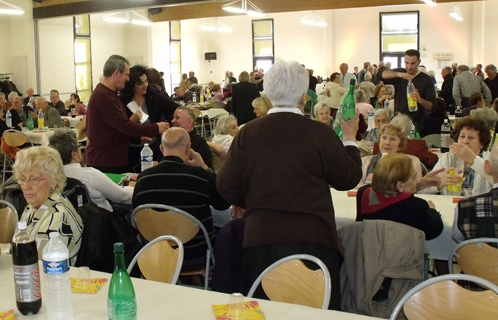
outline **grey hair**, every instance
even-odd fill
[[[366,72],[364,76],[364,79],[367,81],[371,81],[372,77],[371,73],[370,72]]]
[[[188,107],[185,106],[181,106],[176,109],[177,110],[183,110],[195,123],[196,117],[192,109]]]
[[[495,65],[491,64],[490,64],[485,67],[485,72],[488,73],[497,73],[497,67]]]
[[[392,119],[390,123],[397,126],[401,127],[403,129],[406,136],[407,137],[409,136],[411,131],[412,125],[412,123],[410,119],[407,115],[403,114],[398,114]]]
[[[452,71],[451,67],[447,66],[442,69],[444,69],[448,71],[450,74]]]
[[[34,101],[35,101],[35,104],[37,100],[41,100],[43,102],[41,103],[46,103],[47,101],[45,97],[42,96],[36,97]]]
[[[395,90],[394,85],[390,84],[387,84],[385,85],[386,89],[386,94],[390,96],[394,94],[395,92]]]
[[[309,86],[309,75],[305,68],[295,61],[291,61],[287,62],[282,60],[277,62],[266,72],[265,77],[264,87],[268,97],[274,106],[279,107],[279,106],[298,107],[304,94],[306,93]]]
[[[470,71],[470,68],[466,65],[462,65],[458,66],[457,70],[462,72],[469,71]]]
[[[357,103],[360,102],[365,102],[367,101],[367,97],[365,91],[361,89],[358,89],[355,93],[355,99]]]
[[[71,163],[72,159],[72,152],[77,151],[78,149],[78,144],[75,132],[69,129],[65,128],[56,130],[54,134],[49,138],[49,146],[58,151],[61,157],[62,161],[64,165]]]
[[[331,109],[325,102],[321,101],[315,105],[313,109],[315,118],[316,118],[319,112],[324,108],[328,108],[331,113]]]
[[[0,96],[3,96],[5,98],[6,97],[5,93],[4,93],[0,91]]]
[[[386,109],[383,108],[376,110],[374,114],[374,119],[383,115],[384,115],[389,119],[387,120],[391,120],[391,113],[389,109]]]
[[[498,115],[494,110],[487,108],[477,108],[479,109],[472,110],[470,113],[471,116],[476,116],[484,120],[488,125],[491,129],[494,129],[497,121],[498,121]]]
[[[10,93],[9,92],[8,99],[9,101],[14,98],[19,96],[17,92],[13,91]]]
[[[117,68],[122,74],[125,70],[126,65],[130,65],[129,61],[125,58],[123,56],[117,55],[111,55],[105,63],[103,70],[104,77],[108,77],[112,75]]]
[[[215,127],[215,133],[218,134],[227,134],[228,128],[228,124],[233,121],[237,121],[237,119],[232,115],[228,115],[220,118],[218,120]]]
[[[435,72],[433,70],[429,70],[428,72],[427,70],[427,75],[429,75],[431,77],[435,77]]]

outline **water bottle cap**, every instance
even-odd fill
[[[124,251],[124,244],[120,242],[118,242],[114,244],[114,252],[117,253],[123,253]]]
[[[27,229],[27,222],[25,221],[19,221],[18,224],[18,228],[19,230],[23,230]]]
[[[146,143],[145,142],[144,147],[149,147],[149,145],[150,144]]]
[[[51,232],[49,233],[50,239],[57,238],[59,237],[59,233],[57,232]]]

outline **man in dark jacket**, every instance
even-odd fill
[[[442,69],[441,74],[444,80],[441,89],[439,96],[445,101],[446,105],[446,110],[451,112],[451,114],[454,114],[455,107],[455,103],[452,92],[453,84],[453,80],[452,71],[451,67],[446,66]]]

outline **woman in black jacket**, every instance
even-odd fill
[[[171,123],[174,112],[178,106],[176,103],[156,91],[151,89],[148,85],[147,72],[147,68],[141,65],[137,65],[130,68],[130,79],[125,85],[119,96],[126,110],[129,117],[137,110],[142,113],[141,123],[155,123],[165,121]],[[129,155],[129,168],[131,172],[140,172],[140,153],[144,143],[148,143],[154,153],[154,160],[159,161],[162,157],[159,148],[161,141],[160,137],[157,137],[151,141],[136,141],[130,146]]]
[[[250,77],[248,73],[244,71],[239,76],[239,83],[232,86],[232,103],[231,110],[234,116],[237,118],[239,125],[247,123],[251,120],[257,118],[253,111],[252,103],[254,99],[260,97],[260,92],[259,94],[258,87],[253,83],[249,82]]]

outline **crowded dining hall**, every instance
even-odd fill
[[[498,1],[412,0],[401,4],[391,0],[337,2],[321,0],[274,2],[260,0],[210,1],[0,0],[0,40],[6,49],[0,57],[0,319],[233,319],[442,319],[498,319],[498,210],[498,86],[494,12],[498,11]]]

